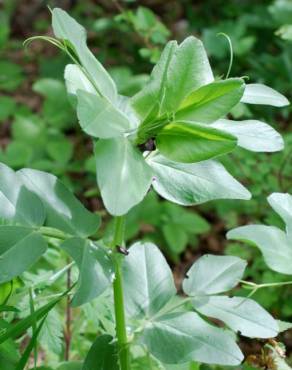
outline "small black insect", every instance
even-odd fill
[[[124,255],[129,255],[129,251],[125,248],[120,246],[117,246],[116,248],[118,252]]]

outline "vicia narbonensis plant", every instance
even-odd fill
[[[243,361],[243,355],[232,332],[249,337],[266,338],[275,337],[279,330],[277,322],[252,299],[239,297],[230,298],[226,293],[235,287],[243,277],[246,261],[236,257],[205,255],[194,263],[183,282],[184,298],[178,296],[171,271],[160,250],[152,243],[138,242],[127,249],[124,243],[125,214],[141,201],[151,187],[163,198],[181,205],[190,206],[216,199],[249,199],[251,195],[247,189],[231,176],[216,158],[231,152],[238,146],[256,152],[273,152],[283,149],[283,141],[280,135],[266,123],[254,120],[236,122],[225,118],[237,103],[274,105],[279,107],[288,104],[286,98],[269,87],[259,84],[246,84],[242,78],[215,79],[202,43],[194,37],[189,37],[180,44],[171,40],[166,46],[145,87],[131,98],[119,95],[111,77],[87,47],[85,29],[61,9],[54,9],[52,13],[54,37],[33,37],[29,41],[39,38],[49,41],[67,53],[73,62],[65,67],[65,80],[70,100],[75,107],[81,129],[93,139],[96,164],[97,182],[106,210],[115,217],[112,241],[93,239],[101,221],[98,216],[86,210],[58,179],[50,174],[31,169],[25,169],[15,172],[2,163],[0,169],[0,214],[4,221],[0,229],[0,282],[7,282],[24,272],[45,252],[51,243],[69,254],[79,269],[79,277],[72,301],[72,306],[79,306],[94,299],[106,291],[111,292],[108,305],[114,304],[115,333],[100,332],[83,363],[82,369],[130,370],[139,346],[139,352],[155,359],[161,368],[170,369],[167,364],[180,364],[176,369],[189,368],[191,361],[229,365],[238,365]],[[0,343],[14,335],[19,335],[36,321],[41,328],[46,313],[58,302],[59,298],[36,310],[32,319],[13,325],[0,336]],[[210,316],[224,322],[228,330],[210,323]],[[34,341],[38,332],[34,330]]]

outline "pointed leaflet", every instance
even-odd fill
[[[77,105],[77,91],[80,90],[85,91],[92,94],[96,94],[96,91],[94,87],[90,81],[85,74],[81,67],[77,65],[73,64],[68,64],[65,68],[64,76],[67,90],[69,97],[69,99],[73,106]]]
[[[11,280],[22,273],[35,263],[47,249],[47,244],[41,234],[28,227],[14,226],[0,226],[0,284]]]
[[[228,365],[239,365],[243,359],[243,355],[230,334],[207,323],[195,313],[189,312],[187,313],[175,313],[164,316],[154,322],[149,322],[143,332],[141,340],[148,348],[152,354],[164,363],[172,364],[183,363],[191,360],[206,363]]]
[[[281,94],[275,90],[265,85],[261,84],[247,84],[241,101],[243,103],[254,104],[258,104],[269,105],[277,107],[282,107],[290,104],[286,97]]]
[[[0,217],[20,224],[24,226],[41,226],[44,222],[45,216],[45,212],[43,204],[37,196],[26,188],[16,173],[6,165],[0,163]]]
[[[167,44],[157,64],[152,71],[150,81],[143,90],[133,97],[132,104],[142,120],[149,121],[166,113],[170,113],[176,111],[182,100],[193,90],[214,80],[213,76],[206,52],[201,41],[191,36],[186,39],[178,46],[176,42],[172,41]]]
[[[84,132],[92,136],[105,139],[114,137],[121,136],[131,128],[130,123],[125,115],[104,98],[86,91],[78,90],[77,93],[78,102],[77,109],[77,113],[80,125]]]
[[[131,105],[135,110],[142,121],[148,121],[156,117],[162,109],[162,106],[165,95],[166,83],[167,77],[167,73],[171,59],[173,58],[174,54],[178,47],[176,41],[169,41],[165,47],[158,62],[154,67],[151,73],[150,79],[147,85],[131,99]]]
[[[74,48],[82,65],[86,72],[87,76],[101,95],[105,97],[113,103],[115,103],[117,96],[116,87],[111,77],[100,63],[94,56],[88,48],[86,44],[86,30],[64,11],[58,8],[54,8],[52,14],[52,22],[53,30],[57,38],[69,41]]]
[[[130,209],[141,201],[146,194],[150,186],[152,178],[151,168],[146,163],[143,157],[127,138],[114,138],[116,139],[99,140],[96,144],[95,151],[97,174],[97,180],[105,206],[109,212],[113,215],[119,216],[127,213]]]
[[[201,41],[193,36],[190,36],[183,41],[179,46],[169,65],[167,76],[165,96],[165,112],[175,112],[185,97],[189,95],[190,92],[201,87],[202,86],[207,84],[214,80],[213,75],[205,49]]]
[[[236,121],[221,119],[212,124],[211,127],[227,132],[232,135],[238,139],[237,145],[241,147],[251,151],[258,152],[273,152],[282,150],[284,147],[284,142],[281,135],[273,128],[264,122],[253,120],[240,121]]]
[[[244,81],[240,78],[235,79],[230,79],[221,81],[217,81],[204,86],[194,91],[184,100],[175,116],[177,120],[184,120],[205,123],[211,123],[223,117],[230,112],[230,111],[240,100],[243,94],[245,86]]]
[[[114,338],[109,335],[104,334],[97,337],[91,347],[86,357],[83,365],[82,370],[119,370],[118,359],[118,349],[116,343],[112,343]]]
[[[262,251],[266,264],[273,270],[285,274],[292,275],[292,247],[291,242],[283,231],[273,226],[255,225],[246,225],[248,226],[239,227],[232,230],[227,233],[227,238],[230,239],[241,240],[250,244],[255,245]]]
[[[100,223],[100,218],[99,216],[89,212],[59,180],[53,175],[41,171],[30,169],[22,169],[17,173],[27,188],[38,196],[43,202],[47,213],[46,224],[48,226],[54,227],[70,234],[85,237],[95,233]]]
[[[286,230],[289,238],[292,236],[292,197],[290,194],[286,193],[272,193],[267,199],[272,208],[276,211],[286,224]]]
[[[145,242],[137,242],[129,250],[129,255],[125,258],[123,266],[124,291],[126,308],[128,313],[131,317],[150,317],[156,314],[176,293],[172,273],[164,257],[158,248],[154,244]]]
[[[148,163],[152,168],[154,176],[153,186],[156,192],[166,199],[178,204],[185,205],[191,205],[203,203],[215,199],[250,199],[251,196],[249,192],[227,172],[221,163],[211,160],[193,164],[184,164],[171,161],[159,154],[148,159]]]
[[[236,297],[230,298],[226,296],[204,296],[193,299],[193,304],[195,309],[202,314],[222,321],[233,330],[236,332],[240,332],[241,335],[253,338],[272,338],[278,335],[278,325],[271,315],[256,302],[245,297]]]
[[[61,248],[65,250],[73,259],[76,263],[79,269],[79,276],[77,290],[73,298],[72,303],[73,306],[78,306],[91,301],[105,291],[106,288],[110,285],[113,274],[113,265],[110,258],[104,249],[97,244],[81,238],[66,239],[68,240],[61,244]]]
[[[218,130],[202,124],[186,122],[175,122],[167,125],[160,131],[156,139],[156,145],[160,152],[166,157],[177,162],[190,163],[199,162],[204,160],[213,158],[231,151],[237,146],[237,139],[233,136],[223,131]]]
[[[191,296],[195,296],[215,294],[227,291],[236,286],[242,277],[247,264],[245,261],[237,257],[229,256],[216,256],[207,254],[200,258],[195,262],[187,273],[187,278],[184,279],[183,284],[183,289],[185,293]]]

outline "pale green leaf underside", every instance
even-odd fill
[[[117,100],[117,92],[116,87],[111,77],[101,64],[94,56],[88,48],[86,44],[86,30],[64,11],[59,8],[54,8],[52,12],[52,25],[54,33],[57,38],[69,41],[73,46],[88,77],[100,94],[104,96],[113,103]]]
[[[275,90],[265,85],[261,84],[247,84],[241,101],[243,103],[254,104],[258,104],[269,105],[277,107],[282,107],[290,104],[286,97],[281,94]]]
[[[93,94],[97,94],[96,90],[80,66],[73,64],[68,64],[65,68],[64,77],[66,86],[70,101],[73,105],[74,107],[77,103],[77,91],[80,90]]]
[[[142,201],[150,186],[152,179],[152,173],[151,169],[145,161],[143,157],[127,138],[116,138],[114,139],[99,140],[96,144],[95,151],[97,174],[97,180],[103,201],[109,213],[118,216],[125,214],[134,206]]]
[[[221,119],[212,124],[211,127],[227,132],[236,137],[238,141],[237,145],[248,150],[256,152],[274,152],[282,150],[284,147],[284,142],[282,136],[273,128],[267,124],[263,122],[255,120],[236,121]]]
[[[242,277],[247,264],[245,261],[237,257],[229,256],[216,256],[207,254],[200,258],[195,262],[187,273],[187,278],[184,279],[183,284],[183,288],[185,293],[191,296],[196,296],[216,294],[227,291],[236,286]]]
[[[84,132],[92,136],[105,139],[122,136],[128,131],[130,130],[131,126],[126,116],[113,105],[103,97],[78,89],[77,94],[78,103],[77,108],[77,113],[80,125]]]
[[[241,185],[237,180],[233,178],[219,162],[212,160],[191,164],[178,163],[170,160],[158,154],[148,159],[148,163],[152,168],[154,176],[153,186],[156,192],[166,199],[178,204],[185,205],[191,205],[200,204],[211,200],[220,199],[250,199],[251,196],[248,190]]]
[[[256,302],[253,300],[243,297],[236,297],[230,298],[226,296],[204,296],[193,299],[194,308],[200,313],[208,317],[214,318],[222,321],[233,330],[236,332],[240,332],[241,335],[253,338],[272,338],[278,335],[278,325],[271,315]]]
[[[187,313],[175,313],[162,317],[158,321],[149,322],[144,331],[141,338],[144,344],[146,344],[152,354],[164,363],[184,363],[192,360],[200,362],[213,364],[234,365],[240,364],[243,359],[243,355],[230,334],[221,329],[212,326],[199,317],[196,313],[189,312]]]
[[[33,193],[28,190],[24,185],[17,173],[2,163],[0,163],[0,217],[12,222],[20,224],[24,226],[40,226],[44,223],[45,217],[45,210],[43,205],[39,198]]]
[[[286,224],[286,229],[288,237],[291,238],[292,234],[292,197],[290,194],[286,193],[272,193],[267,199],[272,208],[276,211]],[[291,243],[292,245],[292,240]]]
[[[176,294],[176,290],[171,271],[164,257],[158,248],[154,244],[147,242],[137,242],[129,250],[129,254],[125,259],[123,266],[124,289],[126,309],[130,317],[150,317],[154,315]]]
[[[288,240],[287,235],[281,230],[273,226],[257,225],[247,225],[232,230],[227,233],[227,238],[230,239],[240,240],[257,246],[261,251],[265,261],[272,270],[285,274],[292,275],[292,245],[290,240]]]

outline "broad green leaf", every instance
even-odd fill
[[[43,205],[39,198],[33,193],[28,190],[23,184],[21,180],[15,172],[7,166],[1,163],[0,164],[0,217],[25,226],[40,226],[44,223],[45,217],[45,210]]]
[[[69,97],[69,99],[74,107],[77,103],[77,91],[80,90],[85,91],[92,94],[96,94],[97,93],[94,87],[80,66],[73,64],[68,64],[65,68],[64,76],[67,90]]]
[[[251,151],[258,152],[273,152],[282,150],[284,147],[284,142],[281,135],[273,128],[267,124],[263,122],[254,120],[238,121],[226,120],[222,119],[215,122],[210,126],[219,130],[227,132],[232,135],[238,139],[237,145],[241,147]]]
[[[247,264],[245,261],[237,257],[229,256],[218,256],[206,254],[200,258],[195,262],[187,273],[187,277],[183,280],[183,289],[185,293],[191,296],[200,296],[216,294],[230,290],[237,285],[242,277]]]
[[[144,329],[141,340],[148,348],[152,354],[164,363],[174,364],[183,363],[192,360],[205,363],[228,365],[239,365],[243,359],[243,355],[230,334],[209,324],[199,317],[196,313],[189,312],[187,313],[173,313],[160,318],[159,320],[149,322]]]
[[[105,335],[98,336],[95,340],[90,349],[86,357],[83,365],[82,370],[119,370],[120,368],[118,364],[118,351],[116,343],[112,343],[114,339],[109,335],[103,334]]]
[[[150,80],[143,90],[133,97],[132,101],[132,105],[143,121],[145,121],[145,125],[156,117],[162,116],[166,113],[175,112],[184,98],[193,90],[213,81],[213,75],[206,52],[201,41],[192,36],[187,38],[178,46],[175,41],[170,41],[166,46],[157,64],[152,71]]]
[[[221,163],[211,160],[193,164],[184,164],[171,161],[159,154],[148,159],[148,163],[152,168],[154,176],[153,186],[156,192],[166,199],[182,205],[191,205],[203,203],[215,199],[250,199],[251,196],[247,189],[245,188],[228,173]]]
[[[281,107],[286,106],[290,104],[286,97],[281,94],[275,90],[265,85],[261,84],[247,84],[241,101],[242,103],[255,104],[272,105],[270,106]]]
[[[84,237],[94,234],[99,226],[101,217],[88,211],[61,182],[55,176],[45,172],[31,169],[23,169],[17,172],[23,182],[28,189],[33,192],[42,200],[46,210],[46,225],[56,228],[73,235]]]
[[[225,154],[232,151],[237,146],[237,139],[232,135],[223,131],[218,130],[206,125],[190,122],[175,122],[167,125],[159,132],[156,141],[157,149],[166,157],[177,162],[190,163],[199,162]]]
[[[182,103],[179,110],[175,116],[177,120],[183,120],[204,123],[211,123],[223,117],[230,112],[231,108],[238,104],[243,94],[245,85],[243,79],[230,79],[226,80],[213,82],[198,89],[192,92]]]
[[[270,205],[279,215],[284,221],[286,224],[286,230],[289,238],[292,234],[292,197],[290,194],[286,193],[272,193],[267,199]]]
[[[253,338],[272,338],[278,335],[278,325],[271,315],[256,302],[254,300],[243,297],[236,297],[230,298],[226,296],[204,296],[193,299],[194,308],[203,315],[222,321],[233,330],[240,333],[241,335]]]
[[[129,255],[125,258],[123,266],[124,290],[126,309],[129,316],[133,317],[142,316],[150,317],[154,315],[175,295],[176,291],[171,270],[161,252],[154,244],[147,242],[137,242],[129,250]]]
[[[77,93],[78,102],[77,107],[77,113],[80,125],[84,132],[92,136],[105,139],[121,136],[131,129],[130,123],[126,116],[119,110],[103,97],[99,97],[97,94],[93,94],[82,90],[78,90]]]
[[[116,139],[99,140],[96,144],[95,151],[97,174],[97,181],[102,197],[104,204],[110,214],[118,216],[125,214],[135,205],[142,201],[150,186],[152,179],[152,173],[151,169],[145,161],[143,157],[127,138],[114,138]]]
[[[281,230],[273,226],[255,225],[248,225],[233,229],[227,233],[227,239],[231,239],[240,240],[256,246],[260,249],[267,265],[273,270],[285,274],[292,275],[292,246],[285,233]]]
[[[19,226],[0,226],[0,283],[6,282],[21,274],[38,260],[45,252],[47,248],[47,244],[40,233],[31,228]]]
[[[116,87],[111,77],[100,63],[94,56],[88,48],[86,44],[86,30],[64,11],[59,8],[54,8],[52,14],[52,24],[54,33],[57,38],[64,40],[69,41],[74,48],[85,71],[87,76],[98,91],[103,96],[113,103],[115,103],[117,96]]]
[[[78,306],[83,304],[92,300],[104,292],[106,288],[110,285],[114,274],[112,261],[104,249],[94,242],[80,238],[67,239],[67,240],[61,244],[61,248],[65,250],[73,259],[76,263],[79,269],[79,276],[77,290],[73,298],[72,303],[73,306]]]
[[[170,112],[175,112],[185,97],[189,95],[189,93],[214,80],[213,74],[211,69],[205,49],[201,41],[193,36],[190,36],[183,41],[176,50],[175,56],[171,61],[168,70],[165,94],[165,111]]]

